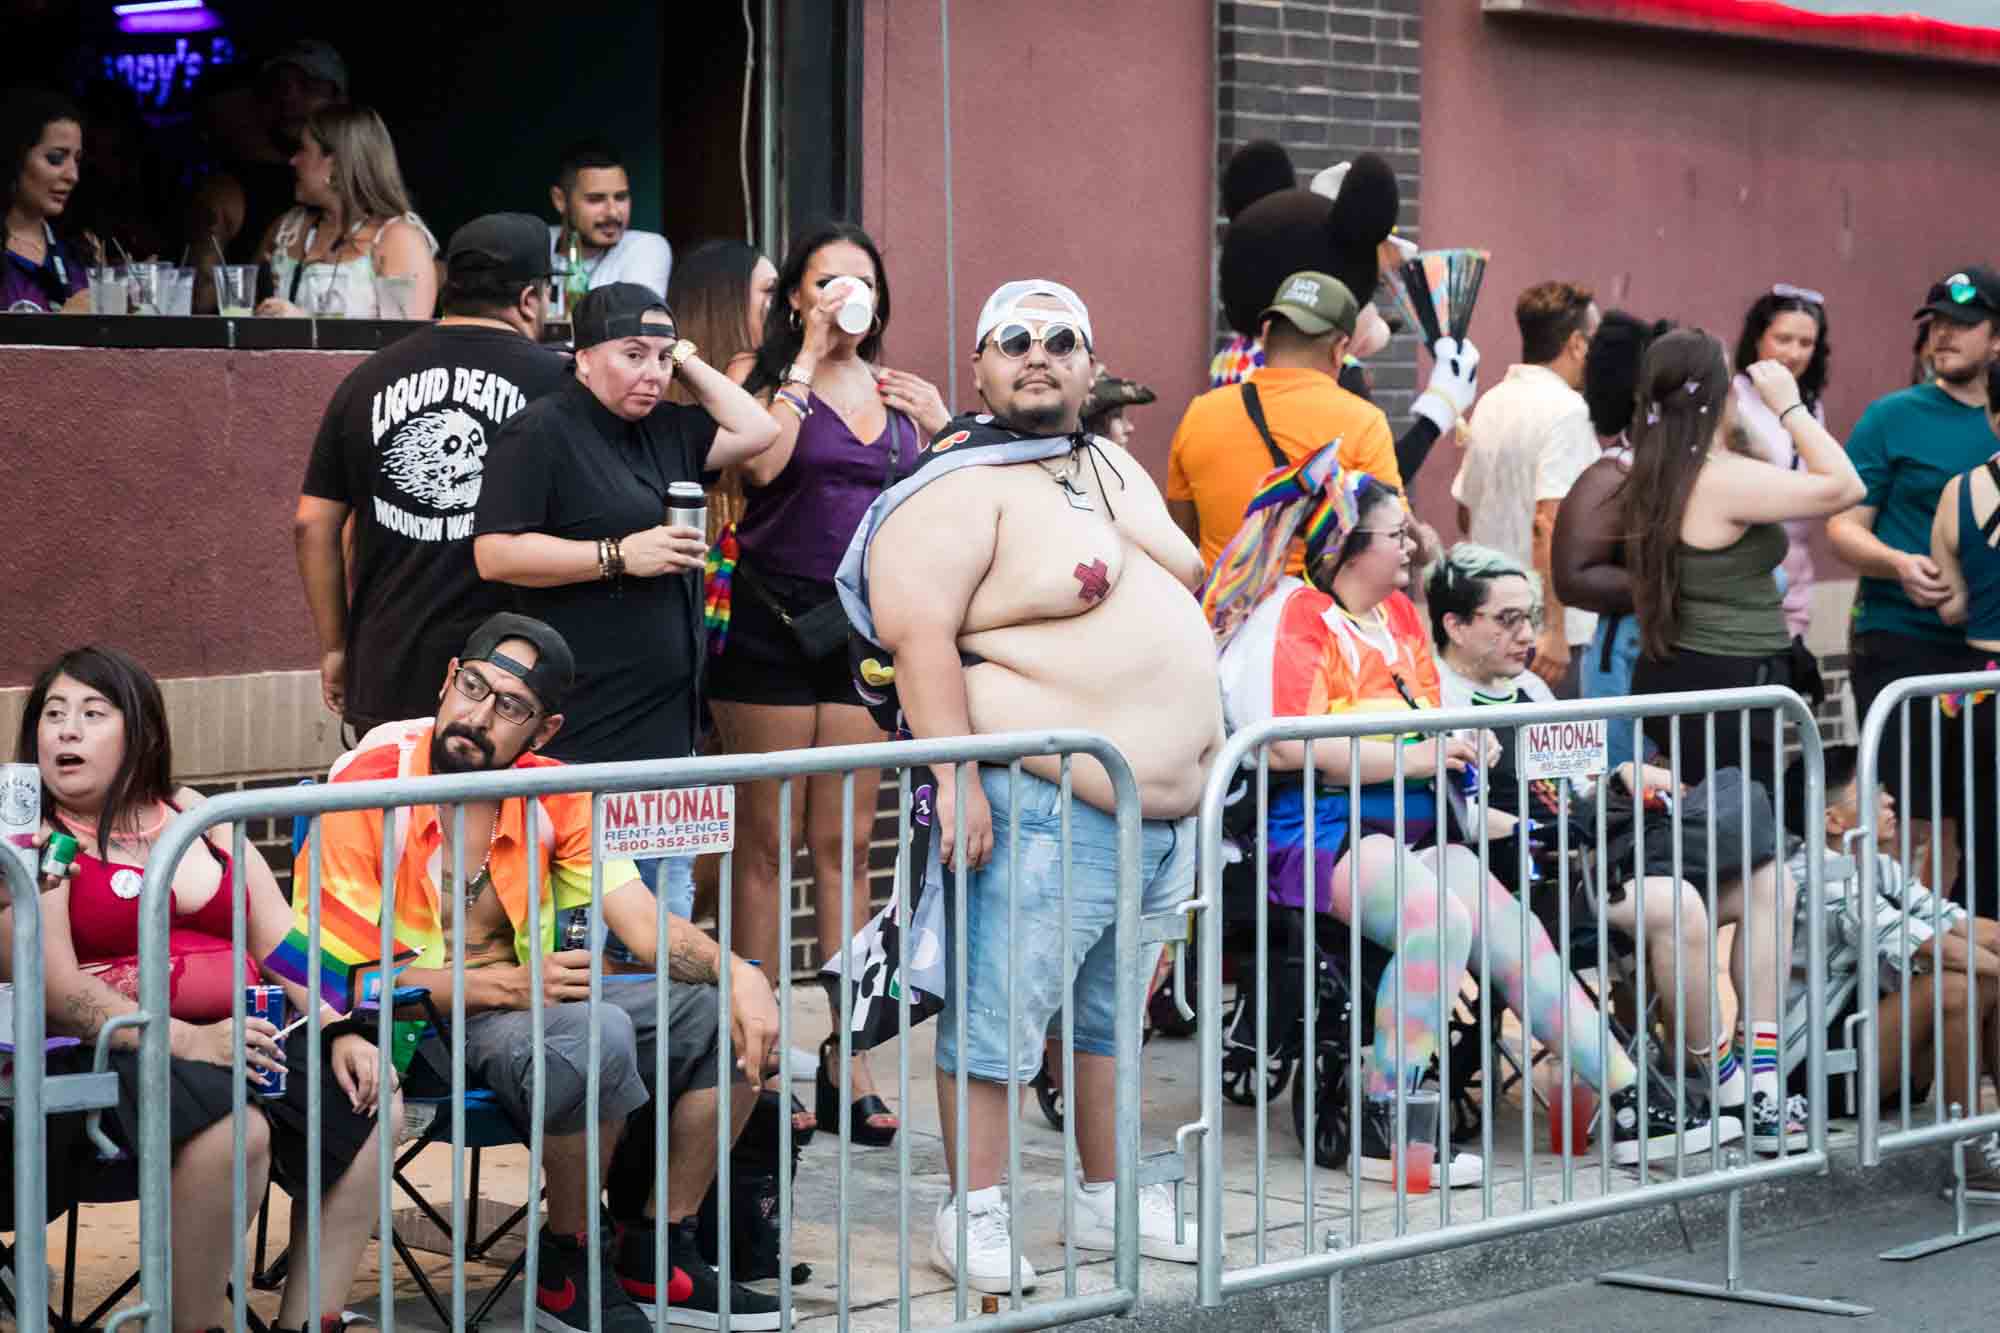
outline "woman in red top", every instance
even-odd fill
[[[37,763],[43,784],[44,833],[68,831],[81,849],[65,878],[44,880],[42,924],[48,1029],[92,1043],[108,1020],[137,1009],[139,887],[153,846],[174,815],[203,799],[171,784],[171,748],[159,686],[142,667],[116,650],[88,647],[67,653],[38,677],[27,701],[17,742],[18,761]],[[190,850],[175,869],[172,886],[169,1110],[174,1234],[185,1241],[172,1249],[175,1331],[227,1326],[230,1245],[207,1243],[229,1198],[232,1146],[232,998],[237,987],[265,981],[253,960],[267,956],[289,930],[293,916],[262,856],[247,842],[242,873],[248,955],[240,966],[231,959],[232,869],[226,826]],[[374,1223],[379,1065],[375,1047],[352,1030],[326,1038],[320,1255],[322,1328],[343,1328],[340,1312]],[[260,1194],[273,1159],[288,1190],[299,1193],[307,1181],[307,1033],[303,1025],[281,1042],[268,1021],[249,1019],[245,1062],[251,1072],[290,1067],[284,1094],[254,1103],[245,1130],[249,1198]],[[121,1100],[106,1118],[106,1129],[125,1151],[136,1155],[140,1093],[136,1033],[123,1029],[111,1038]],[[286,1286],[276,1327],[304,1329],[310,1296],[302,1280]],[[88,1163],[51,1161],[52,1210],[68,1203],[61,1182]],[[292,1253],[306,1254],[306,1207],[292,1208]],[[11,912],[0,916],[1,954],[11,959]],[[308,999],[301,988],[285,986],[295,1011]]]

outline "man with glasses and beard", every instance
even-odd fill
[[[599,1083],[599,1140],[613,1226],[603,1232],[602,1330],[636,1333],[652,1328],[655,1300],[672,1303],[668,1322],[714,1328],[720,1299],[717,1275],[700,1257],[696,1218],[716,1168],[719,978],[730,968],[732,1041],[742,1076],[756,1087],[779,1027],[775,1000],[761,972],[679,917],[669,916],[665,939],[655,940],[656,901],[630,860],[607,860],[601,868],[603,918],[653,976],[620,978],[589,1005],[589,949],[556,949],[557,913],[590,905],[593,868],[590,794],[539,796],[532,831],[525,797],[398,810],[391,829],[397,934],[420,953],[398,983],[428,988],[440,1012],[450,1012],[455,984],[449,951],[456,897],[463,903],[466,1076],[469,1084],[489,1089],[513,1124],[526,1130],[533,1116],[534,1049],[546,1053],[544,1168],[547,1220],[540,1242],[538,1328],[582,1331],[590,1326],[588,1286],[587,1087],[593,1067]],[[330,772],[333,783],[557,766],[540,752],[561,729],[575,665],[564,637],[543,621],[501,612],[479,626],[447,668],[434,717],[380,725]],[[378,926],[382,909],[383,810],[323,815],[316,841],[325,906]],[[655,1172],[650,1116],[627,1130],[630,1118],[650,1106],[665,1108],[673,1150],[657,1217],[668,1230],[669,1275],[656,1274],[655,1225],[645,1212]],[[778,1329],[776,1300],[737,1285],[731,1295],[734,1327]],[[734,1133],[740,1133],[757,1099],[737,1093],[727,1105]],[[539,883],[540,967],[529,931],[529,883]],[[669,1028],[657,1028],[658,985],[668,985]],[[666,1041],[667,1087],[655,1087],[658,1041]],[[537,984],[544,999],[543,1028],[535,1030],[530,1007]],[[600,1057],[592,1066],[588,1045],[593,1024],[600,1030]],[[309,876],[315,852],[309,845],[296,873]],[[530,856],[542,860],[531,881]]]
[[[1224,738],[1213,639],[1194,593],[1204,567],[1144,469],[1125,451],[1078,428],[1092,376],[1090,315],[1070,287],[1040,279],[1003,284],[979,314],[971,359],[986,413],[957,417],[930,443],[917,472],[885,493],[863,519],[836,580],[857,629],[894,656],[894,684],[909,732],[922,739],[1059,727],[1089,729],[1108,737],[1132,763],[1143,818],[1139,874],[1145,915],[1168,912],[1193,889],[1193,818],[1208,766]],[[952,768],[935,770],[936,841],[948,866],[962,825],[968,876],[964,1049],[959,1044],[955,996],[948,996],[937,1037],[936,1082],[948,1171],[958,1172],[956,1069],[967,1065],[968,1170],[935,1215],[933,1265],[984,1292],[1009,1291],[1011,1222],[1002,1176],[1010,1079],[1026,1083],[1040,1067],[1047,1024],[1074,986],[1077,1089],[1069,1104],[1105,1112],[1077,1118],[1081,1167],[1072,1238],[1080,1248],[1113,1248],[1115,989],[1151,976],[1159,946],[1139,945],[1135,971],[1117,974],[1114,937],[1119,861],[1113,784],[1099,763],[1079,755],[1072,764],[1070,938],[1060,932],[1065,832],[1058,758],[1029,758],[1016,785],[1005,767],[989,767],[961,787]],[[1153,1257],[1193,1263],[1197,1228],[1191,1220],[1178,1241],[1171,1194],[1161,1185],[1141,1189],[1141,1251]],[[1009,877],[1021,877],[1019,971],[1009,968]],[[1017,1278],[1030,1287],[1036,1274],[1024,1257]],[[1015,1061],[1008,1062],[1011,989]],[[962,1201],[966,1252],[958,1263]],[[947,943],[946,976],[959,965]]]
[[[1994,450],[1987,414],[1987,368],[2000,354],[2000,274],[1970,265],[1934,283],[1915,317],[1930,324],[1924,354],[1933,367],[1933,379],[1877,400],[1864,413],[1847,444],[1850,458],[1867,489],[1862,503],[1828,521],[1830,544],[1860,575],[1852,640],[1852,680],[1857,710],[1863,715],[1888,685],[1904,677],[1982,669],[1987,655],[1969,652],[1962,627],[1947,624],[1939,613],[1951,590],[1930,553],[1933,521],[1941,493],[1950,478],[1978,467]],[[1939,785],[1932,790],[1931,726],[1917,709],[1906,732],[1893,715],[1883,735],[1882,778],[1909,822],[1914,846],[1938,837],[1945,882],[1959,881],[1955,896],[1965,902],[1961,860],[1965,762],[1961,727],[1949,719],[1939,730]],[[1970,839],[1977,850],[1976,883],[1979,901],[1966,904],[1981,915],[2000,915],[2000,861],[1992,837]],[[1996,765],[1991,729],[1974,727],[1974,811],[1994,810]],[[1909,783],[1903,784],[1901,755],[1909,755]]]

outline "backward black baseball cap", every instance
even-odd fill
[[[638,283],[618,282],[591,289],[579,302],[573,316],[574,346],[578,351],[619,338],[674,336],[673,327],[662,329],[657,321],[648,326],[645,316],[655,312],[664,317],[670,327],[675,323],[671,309],[652,289]]]
[[[502,612],[490,617],[469,637],[460,655],[460,663],[476,661],[497,667],[521,680],[536,697],[546,713],[558,713],[564,695],[574,681],[574,656],[562,635],[546,622],[518,614]],[[498,649],[508,639],[520,639],[535,645],[538,659],[529,667]]]
[[[2000,277],[1992,269],[1980,266],[1969,266],[1951,274],[1931,286],[1923,306],[1916,311],[1914,318],[1920,319],[1941,316],[1961,324],[1976,324],[1984,320],[2000,320]]]
[[[485,214],[461,226],[451,237],[447,249],[447,269],[450,276],[466,277],[478,272],[527,281],[550,276],[553,270],[549,227],[533,215],[515,212]]]

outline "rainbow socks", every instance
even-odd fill
[[[1774,1101],[1779,1098],[1780,1082],[1779,1029],[1774,1023],[1755,1023],[1750,1026],[1748,1037],[1748,1060],[1752,1093],[1770,1096]]]

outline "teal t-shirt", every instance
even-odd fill
[[[1876,510],[1873,532],[1880,541],[1899,551],[1929,554],[1934,515],[1942,489],[1952,477],[1976,467],[1995,452],[1995,438],[1982,409],[1961,404],[1933,384],[1924,384],[1880,398],[1866,410],[1848,442],[1848,453],[1867,490],[1862,503]],[[1898,580],[1866,577],[1859,580],[1855,627],[1862,632],[1883,632],[1944,641],[1961,641],[1963,631],[1943,623],[1934,610],[1912,605]]]

